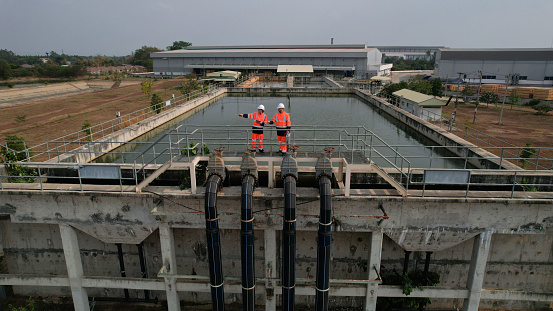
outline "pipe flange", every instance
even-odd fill
[[[214,175],[215,175],[221,178],[221,182],[220,183],[222,183],[222,182],[224,179],[224,178],[220,172],[216,171],[215,171],[211,173],[210,172],[206,180],[209,180],[210,177]]]
[[[258,179],[256,175],[252,173],[248,172],[246,173],[244,173],[243,177],[242,175],[242,180],[247,176],[252,176],[254,180],[254,186],[258,186]]]
[[[325,176],[329,178],[331,180],[332,180],[332,176],[324,172],[323,172],[319,174],[318,174],[316,178],[318,181],[321,177]]]
[[[323,149],[325,152],[330,153],[334,151],[336,149],[332,147],[327,147]]]
[[[298,179],[298,178],[296,174],[292,173],[289,173],[285,174],[281,176],[281,177],[283,181],[286,177],[290,176],[293,177],[296,181],[297,183]]]

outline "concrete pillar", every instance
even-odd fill
[[[4,285],[0,285],[0,301],[5,301],[7,299]],[[0,239],[0,257],[3,257],[4,255],[2,242]],[[0,182],[1,184],[1,180]]]
[[[269,279],[266,283],[266,290],[265,311],[276,311],[276,298],[273,279],[277,277],[277,265],[276,232],[273,227],[270,227],[265,230],[264,238],[265,260],[265,277]]]
[[[159,227],[160,237],[160,241],[162,256],[162,261],[166,269],[165,274],[171,275],[164,277],[166,291],[168,310],[171,311],[180,311],[180,302],[176,286],[176,279],[170,276],[177,274],[177,265],[174,247],[174,236],[172,228],[171,229],[167,223],[160,223]]]
[[[380,271],[381,258],[383,235],[382,231],[374,231],[370,233],[371,238],[370,243],[368,265],[368,280],[376,280],[378,276],[373,267]],[[369,283],[367,286],[365,305],[364,311],[372,311],[376,310],[378,283]]]
[[[76,230],[68,224],[61,224],[59,225],[67,270],[75,311],[90,311],[87,292],[82,285],[83,269],[79,248]]]
[[[469,290],[469,294],[468,298],[464,300],[462,311],[474,311],[478,310],[483,281],[488,258],[492,233],[491,231],[481,232],[478,236],[477,235],[474,239],[472,254],[467,283],[467,289]]]

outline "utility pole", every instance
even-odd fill
[[[454,122],[456,118],[456,114],[458,103],[458,98],[460,94],[461,96],[460,87],[460,83],[461,75],[464,73],[460,72],[457,74],[459,75],[458,79],[457,88],[457,95],[455,99],[455,103],[454,114],[453,120]]]
[[[477,110],[479,104],[479,100],[481,88],[482,77],[482,73],[481,71],[477,71],[479,72],[479,85],[478,90],[476,96],[476,102],[474,116],[473,120],[473,124],[475,124],[476,120]]]
[[[506,81],[506,84],[504,97],[502,103],[500,115],[498,125],[501,125],[502,123],[502,115],[504,107],[504,106],[506,99],[508,87],[510,80],[511,74],[509,74]]]

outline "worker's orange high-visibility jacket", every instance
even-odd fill
[[[262,134],[263,132],[263,127],[266,122],[267,124],[267,117],[265,113],[258,114],[260,113],[256,112],[255,113],[243,114],[243,117],[253,119],[252,129],[254,130],[254,133]]]
[[[287,131],[291,129],[291,123],[289,114],[284,111],[282,113],[278,112],[275,114],[271,121],[271,123],[275,123],[277,131],[277,135],[280,136],[285,136]]]

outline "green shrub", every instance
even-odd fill
[[[93,131],[91,127],[92,126],[89,120],[85,120],[85,121],[82,127],[81,128],[82,131],[86,136],[88,140],[92,141],[92,137]]]
[[[162,106],[163,101],[161,97],[157,94],[153,94],[150,102],[150,106],[151,110],[156,112],[156,114],[159,114],[161,112],[163,105]]]
[[[530,101],[525,104],[525,106],[530,106],[532,107],[537,105],[541,102],[540,101],[539,99],[531,99]]]
[[[538,114],[546,114],[553,109],[552,107],[546,104],[541,104],[533,106],[534,107],[532,108],[536,110]]]
[[[35,181],[34,177],[38,175],[37,171],[22,165],[14,164],[12,163],[25,161],[27,157],[32,158],[32,153],[27,150],[27,145],[24,138],[13,135],[8,135],[6,138],[6,145],[0,146],[0,162],[5,164],[9,182],[20,183],[31,183]]]
[[[401,275],[394,270],[392,274],[388,274],[384,271],[382,275],[383,285],[400,285],[404,295],[409,296],[415,288],[423,292],[423,286],[434,286],[440,282],[440,275],[433,272],[428,272],[428,277],[425,281],[422,271]],[[422,308],[431,303],[431,299],[427,298],[406,298],[394,297],[392,298],[379,298],[377,301],[377,306],[376,310],[383,311],[394,310],[415,309]]]

